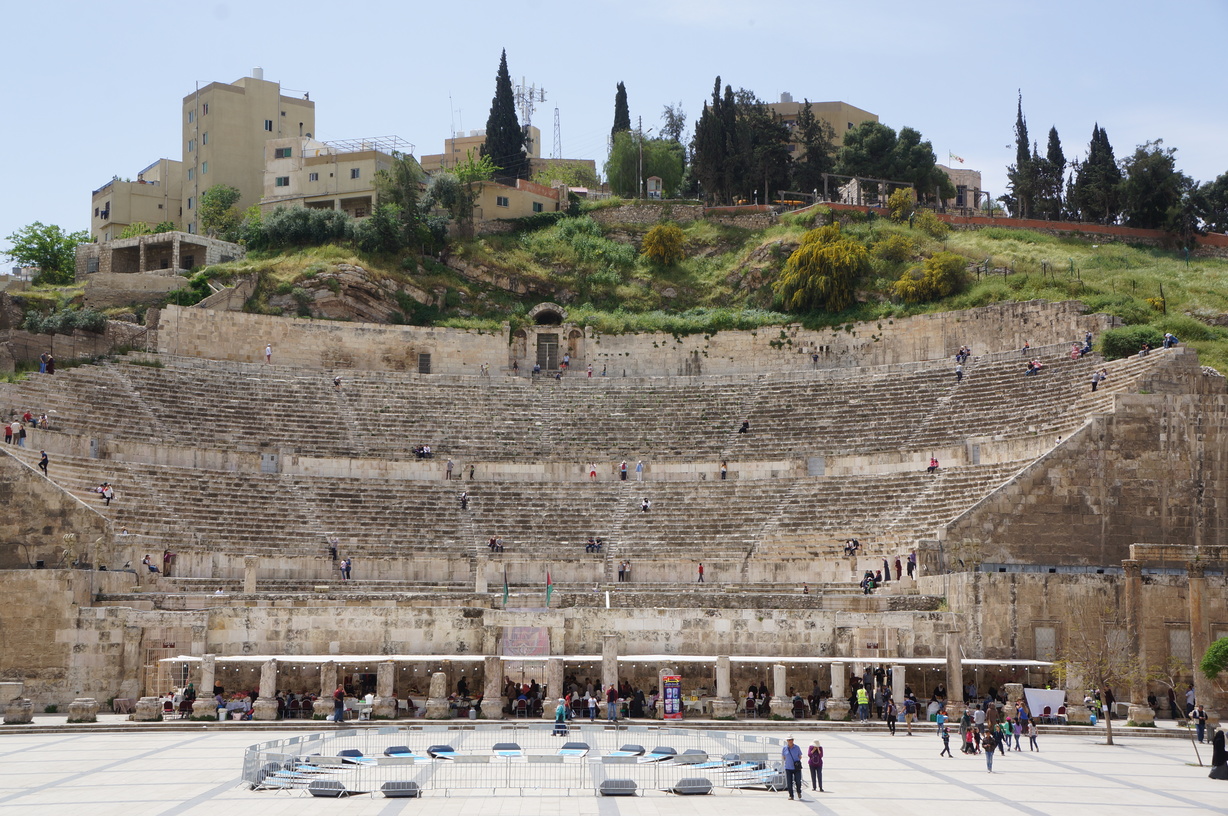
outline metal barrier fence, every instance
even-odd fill
[[[422,725],[340,730],[254,744],[245,751],[242,778],[257,790],[304,790],[321,787],[338,794],[374,794],[408,787],[417,795],[490,794],[523,795],[568,795],[579,792],[599,792],[605,782],[640,792],[669,790],[684,780],[706,778],[714,789],[779,789],[781,740],[753,735],[652,726],[573,725],[566,735],[555,735],[552,723],[493,725]]]

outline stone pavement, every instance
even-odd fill
[[[918,729],[914,736],[795,730],[800,745],[820,738],[826,752],[825,795],[807,792],[804,803],[789,802],[784,793],[720,791],[714,796],[678,797],[652,791],[643,797],[612,799],[588,795],[554,796],[429,795],[421,800],[393,800],[364,796],[343,800],[316,800],[300,792],[249,792],[237,781],[245,746],[284,735],[280,732],[147,730],[135,733],[0,734],[0,814],[67,814],[97,816],[259,815],[342,813],[355,816],[394,816],[398,814],[588,814],[603,816],[669,813],[682,816],[757,813],[767,806],[818,814],[899,814],[950,811],[978,814],[1079,814],[1228,813],[1228,783],[1207,779],[1208,768],[1196,767],[1192,743],[1180,740],[1127,737],[1111,748],[1100,743],[1101,735],[1041,735],[1041,753],[1013,752],[996,758],[994,775],[987,774],[983,757],[938,757],[941,745],[931,729]],[[1201,746],[1204,763],[1209,759],[1210,746]]]

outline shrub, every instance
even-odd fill
[[[902,262],[912,258],[916,250],[914,243],[906,236],[896,233],[892,233],[875,243],[871,251],[874,256],[883,260],[893,262]]]
[[[790,256],[780,277],[773,286],[785,308],[791,311],[806,311],[818,309],[833,312],[843,311],[852,304],[856,285],[868,265],[868,253],[864,245],[853,239],[842,236],[838,223],[813,230],[805,234],[800,245]]]
[[[107,322],[106,314],[92,309],[62,309],[46,315],[33,311],[27,312],[23,321],[23,328],[31,333],[54,334],[69,334],[78,329],[100,334],[106,330]]]
[[[1169,315],[1155,319],[1153,323],[1160,331],[1169,332],[1176,336],[1182,341],[1209,341],[1224,338],[1225,330],[1221,328],[1210,326],[1188,315]]]
[[[272,248],[292,246],[314,246],[347,241],[353,232],[352,219],[343,212],[296,207],[290,208],[278,207],[260,223],[263,245]]]
[[[894,293],[906,302],[915,303],[927,302],[949,296],[962,288],[965,278],[966,258],[949,252],[940,252],[925,260],[921,265],[907,270],[893,286]]]
[[[1152,326],[1129,326],[1105,331],[1101,336],[1099,341],[1100,349],[1106,359],[1111,360],[1127,357],[1138,352],[1144,343],[1148,344],[1151,348],[1157,348],[1161,346],[1163,341],[1163,335],[1161,331]]]
[[[898,188],[888,196],[887,203],[892,221],[901,222],[907,220],[914,211],[916,206],[914,189],[910,188]]]
[[[680,227],[672,223],[662,223],[653,226],[645,235],[642,245],[641,254],[650,260],[663,266],[673,266],[685,258],[684,250],[685,236]]]
[[[406,242],[401,207],[394,204],[383,204],[376,208],[370,217],[356,223],[352,227],[354,242],[361,251],[369,254],[382,253],[394,254],[405,248]]]
[[[915,227],[931,237],[940,240],[946,237],[950,231],[949,225],[938,219],[936,215],[930,210],[920,210],[914,221]]]

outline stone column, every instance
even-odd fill
[[[130,720],[149,722],[162,720],[162,698],[154,696],[146,696],[140,698],[136,703],[134,712],[130,716]],[[6,710],[5,723],[12,722]],[[9,704],[10,709],[17,701]]]
[[[487,594],[488,588],[487,563],[483,558],[476,559],[475,574],[475,594]]]
[[[259,558],[257,556],[249,555],[244,557],[244,593],[251,594],[256,592],[257,571]]]
[[[216,657],[212,654],[207,654],[202,657],[197,697],[193,704],[193,717],[200,717],[215,718],[217,706],[214,699],[213,690],[215,683]]]
[[[259,695],[253,707],[252,720],[276,720],[278,715],[278,707],[276,698],[277,666],[277,660],[269,659],[262,665],[259,688]]]
[[[1143,632],[1141,564],[1138,560],[1127,559],[1122,561],[1125,577],[1124,594],[1127,643],[1137,666],[1148,666]],[[1147,692],[1146,679],[1136,672],[1127,690],[1129,707],[1127,717],[1128,721],[1138,724],[1147,724],[1154,723],[1154,712],[1146,703]]]
[[[4,704],[4,713],[3,720],[5,724],[24,724],[32,722],[33,712],[33,703],[27,698],[21,697],[25,687],[23,682],[6,682],[0,684],[0,704]]]
[[[792,704],[787,692],[786,681],[786,667],[782,664],[774,664],[772,668],[773,686],[773,697],[770,704],[771,715],[792,718]]]
[[[338,683],[338,667],[333,661],[327,661],[321,665],[320,676],[320,693],[318,699],[313,704],[313,719],[326,719],[332,715],[334,710],[333,695]]]
[[[604,634],[602,642],[602,681],[603,691],[612,685],[618,687],[618,661],[619,651],[617,634]]]
[[[831,676],[831,695],[828,700],[827,707],[829,719],[834,720],[844,720],[848,718],[850,709],[846,689],[845,662],[834,662],[830,664]]]
[[[738,701],[732,698],[731,679],[731,665],[729,656],[718,656],[716,664],[716,695],[711,704],[712,716],[718,719],[731,719],[736,716]]]
[[[891,689],[892,697],[901,713],[903,712],[905,694],[904,690],[906,686],[905,677],[905,667],[901,665],[895,665],[891,667],[892,680]]]
[[[431,677],[428,698],[426,702],[426,718],[431,719],[449,719],[450,713],[447,698],[447,679],[444,672],[434,672]]]
[[[1066,717],[1068,722],[1077,723],[1090,723],[1091,710],[1083,704],[1085,689],[1083,676],[1071,667],[1066,674],[1065,682],[1067,699],[1066,710]]]
[[[382,661],[377,666],[377,675],[376,694],[373,701],[371,716],[376,719],[395,719],[397,715],[397,706],[394,694],[395,663],[391,661]]]
[[[963,684],[962,656],[960,644],[960,634],[958,629],[950,629],[945,634],[946,659],[947,715],[952,720],[958,720],[965,710]]]
[[[502,657],[489,655],[484,658],[483,671],[484,679],[482,716],[486,719],[503,719],[504,670]]]
[[[543,682],[548,696],[543,696],[543,719],[553,720],[558,699],[564,696],[563,683],[564,672],[562,658],[551,657],[546,660],[545,678]]]
[[[1216,696],[1215,686],[1197,669],[1197,664],[1210,645],[1206,620],[1206,589],[1205,566],[1198,562],[1187,562],[1189,611],[1192,659],[1194,666],[1193,672],[1196,702],[1203,705],[1208,715],[1209,723],[1218,722],[1219,714],[1214,708]]]

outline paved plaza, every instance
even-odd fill
[[[1228,813],[1228,783],[1207,779],[1209,768],[1195,766],[1193,745],[1185,740],[1127,737],[1111,748],[1100,743],[1103,734],[1040,736],[1041,753],[1013,752],[996,758],[993,775],[987,774],[983,756],[939,757],[941,742],[929,728],[913,736],[795,730],[802,747],[819,738],[826,750],[825,795],[806,791],[804,803],[789,802],[784,793],[721,790],[711,796],[683,797],[654,792],[632,798],[598,798],[589,793],[537,796],[466,794],[447,797],[434,792],[419,800],[395,800],[363,795],[341,800],[315,799],[302,792],[247,791],[239,781],[243,751],[250,744],[304,733],[236,730],[170,731],[154,727],[144,731],[123,733],[0,734],[0,814],[74,814],[94,816],[176,816],[183,813],[228,816],[333,813],[391,816],[398,814],[681,814],[763,813],[764,806],[821,814],[973,813],[978,814],[1162,814]],[[1204,763],[1210,757],[1210,746],[1201,747]]]

